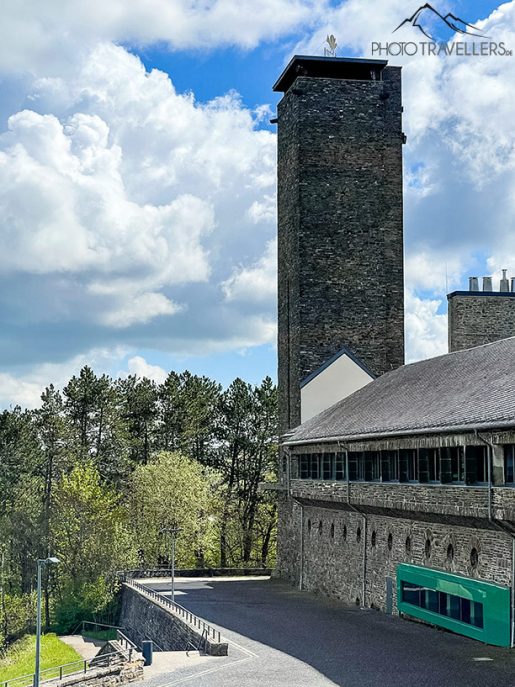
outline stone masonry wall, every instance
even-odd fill
[[[300,423],[300,381],[346,345],[374,372],[379,375],[404,363],[404,346],[401,85],[400,68],[386,67],[383,73],[384,81],[367,81],[298,77],[278,105],[278,218],[279,262],[278,288],[279,302],[279,391],[280,429],[285,430]]]
[[[156,601],[142,594],[137,590],[125,584],[122,589],[121,609],[119,623],[124,629],[125,634],[139,647],[144,640],[150,640],[156,643],[158,647],[165,651],[184,651],[198,646],[202,638],[202,630],[189,624]],[[226,642],[217,643],[208,638],[205,647],[206,653],[212,655],[227,655],[228,647]]]
[[[490,296],[480,293],[469,292],[449,295],[448,300],[449,328],[448,326],[449,353],[485,344],[515,336],[515,294],[509,295],[501,295],[497,294]]]
[[[512,545],[510,536],[500,531],[425,522],[394,517],[367,515],[366,520],[358,513],[303,505],[303,589],[386,611],[386,581],[389,576],[392,581],[392,611],[396,614],[396,568],[399,563],[412,563],[510,586]],[[296,513],[291,519],[294,528],[289,539],[284,527],[280,555],[280,564],[292,566],[287,572],[283,569],[283,576],[298,585],[300,572],[299,540],[294,532],[300,532],[300,506],[290,501],[290,509]],[[478,552],[477,566],[474,561],[473,548]],[[365,592],[363,597],[363,570],[365,570]],[[452,558],[448,556],[452,544]],[[285,501],[283,511],[288,507]]]

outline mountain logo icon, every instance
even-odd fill
[[[482,38],[489,38],[480,33],[480,29],[449,12],[444,16],[434,9],[430,4],[426,3],[417,9],[415,13],[410,17],[406,18],[394,31],[394,33],[407,24],[409,24],[417,28],[428,38],[433,41],[449,40],[455,33],[464,34]]]

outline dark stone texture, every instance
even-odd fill
[[[448,330],[449,352],[453,352],[478,346],[515,336],[515,295],[508,295],[504,296],[497,293],[493,296],[471,293],[456,293],[448,295],[448,313],[449,321]]]
[[[279,389],[280,429],[284,431],[300,423],[300,382],[344,346],[349,347],[377,376],[404,364],[403,236],[401,93],[401,73],[398,67],[385,67],[382,81],[367,81],[298,77],[278,105],[278,214],[279,268],[278,285],[279,307]]]
[[[156,643],[157,647],[165,651],[184,651],[194,648],[200,647],[204,649],[206,654],[216,656],[227,655],[228,647],[227,642],[215,642],[210,637],[206,638],[201,627],[197,627],[187,622],[168,607],[160,604],[158,600],[152,599],[143,594],[133,587],[124,584],[122,590],[121,612],[119,621],[129,639],[139,646],[146,640],[150,640]]]

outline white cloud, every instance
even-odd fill
[[[119,373],[119,376],[124,377],[128,374],[135,375],[140,378],[145,377],[154,381],[159,384],[162,384],[167,378],[168,374],[164,369],[159,366],[150,364],[141,356],[134,356],[128,360],[128,373],[123,372]]]
[[[29,275],[27,302],[19,302],[17,317],[28,322],[80,319],[82,328],[98,326],[120,330],[192,313],[201,328],[223,300],[209,286],[209,281],[221,282],[244,248],[247,255],[256,254],[274,229],[272,207],[275,181],[275,134],[257,128],[263,109],[247,110],[234,92],[200,105],[191,94],[177,94],[168,76],[156,70],[147,73],[139,59],[122,48],[106,43],[97,45],[77,67],[73,76],[36,79],[28,92],[34,109],[11,114],[7,131],[0,135],[0,278],[9,283],[2,295],[7,302],[9,288],[17,288],[22,275]],[[234,339],[240,340],[237,321],[246,315],[235,310],[231,320],[226,314],[226,332],[200,333],[178,324],[166,332],[167,349],[189,348],[195,336],[230,346]],[[184,292],[184,285],[205,285],[205,292]],[[183,329],[190,329],[189,339],[180,341]],[[224,245],[233,245],[232,257],[226,253]],[[255,234],[256,221],[264,233]],[[102,341],[102,329],[94,335]],[[31,307],[35,297],[40,307]],[[208,318],[200,313],[209,308]]]
[[[442,301],[435,299],[421,299],[410,291],[406,291],[405,298],[405,305],[407,362],[411,362],[432,357],[446,353],[448,348],[447,337],[447,314],[437,314]]]
[[[273,240],[268,243],[264,254],[253,266],[240,268],[234,272],[232,276],[221,284],[226,301],[241,301],[249,303],[256,302],[273,302],[277,293],[277,241]]]
[[[0,64],[5,69],[33,70],[51,72],[82,55],[96,41],[130,42],[142,46],[164,41],[171,49],[199,49],[233,45],[248,49],[263,41],[273,40],[303,26],[311,25],[325,10],[326,2],[311,0],[262,0],[258,5],[252,0],[212,0],[202,3],[180,0],[75,0],[71,2],[39,2],[35,0],[7,3],[3,8],[0,29]]]
[[[73,375],[77,375],[84,365],[90,365],[98,375],[108,371],[115,360],[122,358],[126,352],[120,346],[111,350],[103,349],[94,349],[61,363],[45,363],[33,366],[29,371],[25,371],[12,373],[0,372],[0,407],[12,407],[19,405],[23,408],[33,409],[39,407],[41,403],[41,395],[45,388],[51,384],[60,389],[64,387]]]

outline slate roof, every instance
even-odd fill
[[[285,444],[337,440],[377,439],[385,436],[392,436],[515,426],[515,337],[407,365],[385,374],[298,427],[285,437]]]

